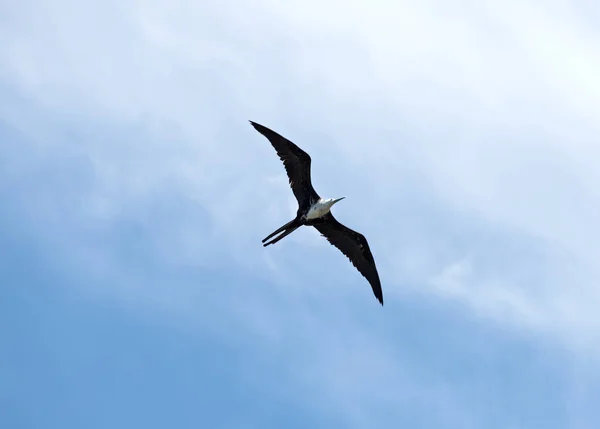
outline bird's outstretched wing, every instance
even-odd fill
[[[250,121],[253,127],[268,139],[283,162],[287,174],[289,179],[290,186],[297,200],[300,207],[304,208],[309,207],[312,203],[320,198],[314,189],[311,182],[311,159],[309,155],[292,142],[274,131],[260,124]]]
[[[317,219],[313,225],[329,242],[340,250],[369,282],[376,298],[383,306],[383,295],[380,281],[373,256],[371,252],[366,238],[361,234],[345,226],[335,219],[330,212],[318,220]]]

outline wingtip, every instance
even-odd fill
[[[261,132],[262,128],[264,128],[263,126],[255,122],[256,121],[249,120],[249,122],[255,130]]]

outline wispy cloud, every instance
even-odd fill
[[[551,343],[571,348],[577,356],[597,360],[600,298],[598,259],[600,173],[596,167],[600,129],[600,34],[587,17],[599,13],[595,4],[558,2],[407,2],[225,1],[221,2],[143,1],[75,3],[32,0],[0,7],[0,117],[8,145],[3,145],[0,177],[11,204],[36,235],[79,269],[112,279],[104,292],[125,300],[145,300],[194,320],[206,329],[219,318],[229,318],[276,348],[287,334],[308,348],[309,359],[287,355],[307,393],[332,402],[358,426],[372,427],[378,409],[400,406],[387,398],[416,392],[402,404],[434,398],[447,427],[469,427],[488,420],[468,406],[473,392],[441,383],[424,388],[421,379],[400,368],[411,358],[399,357],[395,335],[384,330],[378,318],[399,323],[391,313],[421,301],[459,303],[487,329],[510,328],[515,336],[544,334]],[[386,308],[369,310],[370,290],[359,274],[313,230],[300,230],[276,248],[263,252],[259,240],[293,216],[295,207],[283,169],[268,143],[247,124],[248,118],[267,125],[303,146],[313,157],[313,181],[321,194],[349,197],[334,210],[341,221],[367,235],[383,278]],[[115,243],[134,246],[158,267],[242,272],[252,287],[238,279],[229,287],[182,282],[136,288],[145,270],[134,267]],[[207,315],[194,319],[194,306],[211,288],[223,287],[227,297],[212,293],[203,306]],[[315,296],[332,307],[324,312]],[[408,385],[400,394],[389,386]]]

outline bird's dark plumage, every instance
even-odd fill
[[[383,305],[383,297],[381,285],[375,262],[367,241],[363,235],[343,225],[329,212],[319,220],[315,222],[313,226],[328,240],[328,242],[340,250],[369,282],[375,295],[379,302]]]
[[[276,151],[283,163],[289,179],[290,186],[301,208],[308,208],[313,202],[318,201],[320,197],[314,189],[311,180],[311,159],[309,155],[292,142],[279,134],[260,124],[250,121],[253,127],[268,139]]]
[[[302,225],[314,226],[331,244],[340,250],[369,282],[376,298],[383,306],[383,297],[381,285],[374,259],[366,239],[363,235],[343,225],[329,212],[318,218],[309,219],[304,217],[313,204],[320,200],[320,197],[314,189],[311,180],[311,159],[309,155],[292,142],[279,134],[260,124],[250,121],[253,127],[269,140],[282,161],[286,170],[291,188],[298,202],[299,207],[296,218],[279,228],[263,240],[264,246],[276,243]],[[272,236],[282,233],[278,237],[266,243]]]

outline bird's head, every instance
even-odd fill
[[[344,199],[346,197],[342,197],[334,199],[329,199],[330,207],[334,205],[336,203]]]

